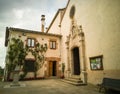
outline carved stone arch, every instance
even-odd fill
[[[71,51],[75,48],[77,48],[78,47],[79,49],[79,45],[74,45],[71,47]]]
[[[86,67],[85,52],[85,34],[82,29],[82,25],[77,25],[77,24],[76,22],[72,23],[71,21],[71,26],[70,30],[71,30],[69,35],[68,35],[66,43],[67,45],[67,56],[68,68],[69,72],[68,70],[68,76],[70,77],[76,75],[77,77],[81,77],[81,78],[85,84],[86,82],[87,84],[87,76]],[[76,32],[76,34],[72,35],[72,33],[71,33],[73,28],[72,27],[73,25]]]

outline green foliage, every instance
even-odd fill
[[[4,70],[0,65],[0,76],[3,76],[4,74]]]
[[[34,67],[34,73],[36,79],[36,72],[37,72],[39,68],[41,68],[44,63],[45,57],[44,55],[47,50],[47,44],[41,45],[39,44],[41,43],[37,43],[35,47],[33,48],[26,47],[27,50],[25,51],[31,52],[31,53],[34,57],[35,58]],[[21,78],[25,77],[26,73],[27,75],[28,69],[28,65],[27,67],[24,63],[23,65],[23,69],[24,73],[25,74],[21,75]]]
[[[20,76],[20,78],[22,81],[27,74],[27,71],[25,71],[23,75],[22,73]]]
[[[30,48],[26,45],[27,46],[24,46],[24,42],[20,39],[12,38],[10,44],[8,54],[8,58],[10,62],[11,63],[7,64],[7,68],[9,72],[13,71],[14,70],[16,65],[21,65],[19,66],[23,65],[23,69],[24,73],[21,77],[22,78],[26,76],[24,75],[26,75],[28,71],[26,70],[28,69],[27,66],[24,65],[24,61],[26,56],[29,52],[31,52],[35,59],[35,64],[34,62],[35,66],[34,64],[35,68],[35,69],[34,71],[36,76],[36,74],[37,70],[42,67],[43,63],[44,65],[45,56],[44,58],[45,53],[47,50],[47,44],[40,45],[40,43],[37,43],[35,47],[34,48]]]
[[[37,43],[34,49],[29,49],[30,53],[31,52],[35,59],[35,64],[34,62],[35,66],[34,64],[35,68],[35,71],[34,69],[35,73],[35,77],[36,75],[37,70],[43,66],[45,58],[45,55],[44,57],[46,50],[47,52],[47,44],[41,45],[39,44],[41,43]]]
[[[10,47],[8,53],[8,57],[10,61],[10,64],[11,62],[14,66],[14,64],[17,65],[22,65],[24,62],[25,57],[27,54],[26,50],[28,49],[24,47],[24,42],[23,44],[22,40],[14,38],[12,38],[11,41],[11,43],[9,47]]]
[[[12,38],[10,42],[8,54],[7,56],[9,60],[9,63],[7,64],[7,68],[9,72],[13,71],[17,65],[21,65],[20,66],[24,63],[25,57],[26,57],[28,48],[25,46],[24,45],[23,41],[20,39]]]
[[[65,68],[65,64],[63,62],[62,64],[62,72],[64,73]]]
[[[0,80],[1,82],[4,75],[4,70],[0,65]]]

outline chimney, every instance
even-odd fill
[[[45,15],[41,15],[41,32],[44,32],[45,24]]]

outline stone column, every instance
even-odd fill
[[[82,30],[82,26],[80,26],[79,29],[79,35],[78,33],[79,36],[80,48],[79,52],[80,50],[80,55],[81,69],[81,77],[83,81],[84,84],[87,84],[87,74],[86,69],[85,56],[85,39],[84,32]]]
[[[67,51],[67,77],[70,77],[70,67],[69,54],[69,36],[67,36],[66,46],[68,47],[66,47]]]

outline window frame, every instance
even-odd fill
[[[100,55],[98,56],[91,57],[89,58],[90,62],[90,66],[91,70],[104,70],[103,65],[103,55]],[[99,66],[99,67],[98,68],[98,66]]]
[[[54,40],[50,40],[49,45],[50,49],[57,49],[57,42]]]
[[[29,72],[34,72],[35,70],[35,63],[34,65],[35,61],[34,59],[26,59],[24,65],[28,67],[26,70]]]
[[[35,46],[35,42],[36,44],[35,38],[27,38],[27,46],[30,47],[34,48]]]

